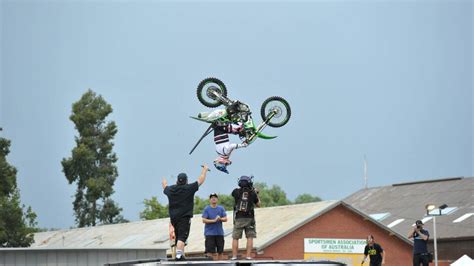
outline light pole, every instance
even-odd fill
[[[448,205],[447,204],[443,204],[440,206],[438,208],[439,213],[429,213],[432,211],[437,207],[433,204],[427,204],[425,207],[427,214],[427,216],[429,216],[433,217],[433,221],[434,241],[434,254],[435,266],[438,266],[437,246],[436,224],[436,217],[438,216],[442,216],[442,210],[448,207]]]

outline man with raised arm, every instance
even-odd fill
[[[193,215],[194,199],[194,195],[198,190],[200,185],[204,183],[208,169],[207,165],[205,163],[202,167],[201,173],[197,181],[188,184],[188,178],[185,172],[178,175],[177,182],[175,185],[168,186],[166,178],[163,178],[162,182],[163,192],[168,197],[169,203],[169,214],[171,223],[174,228],[176,237],[176,260],[185,260],[184,251],[185,243],[189,235],[191,220]]]

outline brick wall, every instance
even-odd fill
[[[387,253],[386,261],[386,265],[412,265],[412,246],[387,232],[368,220],[364,220],[364,218],[343,205],[340,205],[306,224],[264,249],[264,253],[256,257],[279,259],[304,259],[304,238],[334,238],[365,239],[369,233],[374,236],[376,243],[379,243]]]

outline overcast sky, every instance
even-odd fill
[[[211,192],[230,193],[240,175],[253,174],[258,182],[280,185],[291,200],[301,193],[310,193],[326,199],[341,199],[364,187],[363,157],[367,156],[370,187],[435,178],[473,175],[473,36],[473,3],[469,1],[328,1],[239,3],[203,2],[115,1],[16,1],[2,0],[1,5],[1,68],[0,115],[1,136],[13,141],[8,159],[18,170],[17,178],[23,204],[30,205],[38,215],[39,227],[67,228],[74,225],[72,205],[75,185],[69,185],[62,171],[60,160],[71,155],[76,132],[69,118],[71,106],[89,88],[102,95],[115,109],[110,117],[118,126],[114,150],[117,154],[119,175],[113,197],[123,209],[124,218],[138,221],[143,199],[155,196],[163,203],[167,203],[160,184],[162,175],[169,178],[184,170],[194,181],[203,162],[211,164],[216,155],[211,138],[207,138],[191,156],[187,154],[207,126],[188,117],[209,109],[198,103],[195,92],[197,84],[206,77],[215,76],[227,83],[229,97],[248,103],[254,112],[254,118],[260,123],[259,106],[269,96],[280,95],[291,103],[293,117],[284,128],[265,128],[265,133],[279,136],[273,140],[258,140],[247,149],[234,152],[230,176],[213,170],[197,194],[204,198]]]

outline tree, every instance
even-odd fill
[[[89,90],[82,95],[81,99],[73,104],[70,120],[74,123],[79,135],[75,137],[76,147],[73,148],[71,157],[62,159],[63,171],[69,184],[76,183],[77,187],[75,198],[73,204],[78,227],[93,226],[98,222],[103,224],[116,223],[125,221],[120,214],[122,209],[111,199],[111,195],[114,193],[113,186],[118,174],[117,168],[115,164],[118,159],[116,155],[113,151],[113,144],[112,140],[117,132],[116,122],[104,120],[113,111],[111,105],[106,102],[100,95],[98,96],[93,91]]]
[[[17,188],[16,177],[17,170],[7,162],[6,158],[9,153],[10,141],[4,138],[0,138],[0,247],[29,247],[34,240],[32,233],[36,232],[36,221],[37,216],[29,206],[25,212],[25,205],[20,206],[20,198],[19,189]]]
[[[321,198],[314,196],[310,194],[305,193],[297,196],[294,202],[296,204],[308,203],[312,202],[316,202],[321,201]]]
[[[194,206],[193,213],[196,214],[202,213],[204,209],[209,203],[209,201],[204,198],[204,199],[197,196],[195,196],[194,202]]]
[[[287,205],[291,203],[291,201],[287,199],[286,193],[277,185],[274,185],[270,188],[269,189],[266,183],[262,183],[256,182],[258,183],[255,183],[254,187],[258,188],[259,192],[259,196],[261,203],[261,207],[267,207],[278,206]]]
[[[273,185],[270,189],[266,183],[257,183],[253,186],[258,188],[261,207],[267,207],[287,205],[292,203],[287,197],[285,192],[277,185]],[[159,204],[156,197],[152,197],[151,200],[144,199],[145,210],[140,213],[140,219],[147,220],[168,217],[168,206]],[[227,212],[233,212],[234,204],[235,204],[234,199],[231,195],[219,194],[219,200],[218,204],[224,207]],[[204,209],[209,203],[208,198],[200,198],[199,196],[195,196],[193,213],[198,214],[202,213]],[[319,197],[308,194],[300,194],[295,200],[295,204],[314,202],[322,200]]]
[[[140,213],[140,218],[143,220],[149,220],[162,218],[169,217],[168,209],[168,205],[162,205],[158,202],[157,197],[153,196],[150,200],[146,199],[144,199],[143,204],[145,205],[145,209],[141,212]]]

